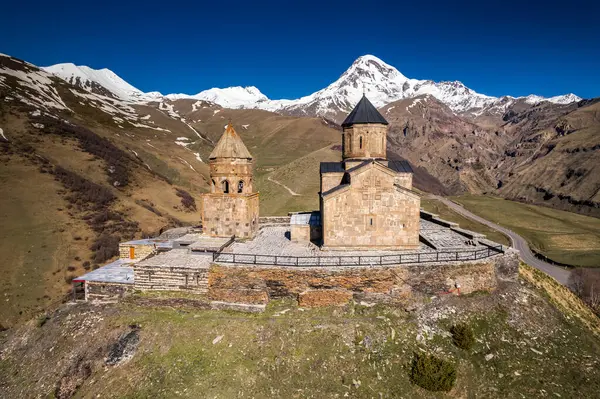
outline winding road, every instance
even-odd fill
[[[523,262],[544,272],[554,278],[562,284],[566,286],[568,282],[571,273],[568,269],[547,263],[535,257],[531,251],[528,244],[525,239],[513,231],[498,225],[469,211],[462,206],[447,199],[436,196],[431,197],[441,202],[456,212],[466,217],[483,224],[506,235],[511,239],[512,247],[518,251]]]

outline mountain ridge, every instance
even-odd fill
[[[451,108],[454,113],[475,117],[489,109],[498,109],[504,111],[511,105],[520,100],[532,105],[546,101],[557,104],[566,104],[582,100],[572,93],[546,98],[533,94],[521,97],[506,96],[494,97],[479,93],[467,87],[461,81],[439,81],[411,79],[402,74],[399,70],[373,55],[363,55],[355,60],[349,68],[341,74],[339,78],[328,86],[309,95],[294,99],[270,99],[255,86],[216,88],[207,89],[193,95],[180,93],[164,94],[157,92],[145,93],[131,85],[107,68],[97,70],[84,66],[76,66],[72,64],[58,64],[41,68],[70,83],[80,81],[80,86],[86,89],[98,84],[123,100],[135,102],[144,102],[161,100],[192,99],[209,101],[226,108],[256,108],[285,114],[327,117],[334,120],[338,119],[340,113],[348,112],[364,92],[378,108],[398,100],[430,94]]]

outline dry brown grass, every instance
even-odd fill
[[[578,319],[595,334],[600,336],[600,319],[586,304],[567,288],[548,275],[521,262],[519,269],[519,276],[526,281],[547,294],[550,301],[558,307],[565,315],[574,317]]]

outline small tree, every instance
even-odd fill
[[[454,386],[456,379],[456,370],[452,363],[428,354],[415,353],[413,358],[412,365],[410,372],[410,378],[411,382],[421,387],[430,391],[450,391]]]
[[[465,350],[469,350],[475,342],[474,335],[472,329],[468,325],[464,323],[453,325],[450,329],[450,333],[452,334],[453,342],[457,347]]]

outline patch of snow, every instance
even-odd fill
[[[177,140],[182,141],[187,141],[185,140],[189,141],[189,138],[185,137],[178,137]]]
[[[214,110],[213,113],[213,115],[215,115],[221,111],[219,108],[218,110]]]
[[[196,101],[196,102],[192,104],[192,112],[194,112],[198,110],[202,104],[202,101]],[[206,107],[201,107],[204,108]]]
[[[184,159],[180,157],[178,157],[182,162],[195,172],[197,172],[189,162],[188,162]]]
[[[246,125],[241,125],[243,129],[247,130],[250,125],[248,124],[244,124]]]
[[[24,89],[19,91],[13,94],[23,103],[48,110],[48,107],[61,110],[70,110],[66,105],[56,90],[51,79],[51,75],[41,70],[32,69],[27,71],[10,69],[3,66],[0,70],[0,75],[7,75],[12,76],[17,79],[17,84]]]
[[[203,162],[203,160],[201,158],[199,153],[194,153],[194,154],[196,158],[199,162]]]
[[[71,63],[64,63],[40,68],[52,74],[70,83],[78,86],[89,92],[93,90],[95,84],[101,86],[119,98],[125,100],[133,101],[150,100],[162,97],[160,93],[156,92],[144,93],[127,82],[110,70],[106,68],[97,70],[86,66],[77,66]]]
[[[2,128],[0,128],[0,137],[1,135],[3,139],[7,142],[9,142],[9,141],[6,137]]]
[[[187,144],[188,145],[192,144],[184,141],[175,141],[175,145],[176,144],[183,147],[187,148]]]
[[[33,126],[39,129],[43,129],[45,127],[44,124],[38,123],[32,123],[32,127]]]
[[[129,122],[135,127],[146,128],[151,129],[168,132],[171,132],[171,130],[155,126],[150,126],[142,124],[135,123]]]
[[[36,110],[33,111],[29,114],[34,117],[38,117],[41,116],[41,111],[36,109]]]
[[[146,115],[140,118],[142,120],[147,120],[151,118],[151,115],[149,114]]]

